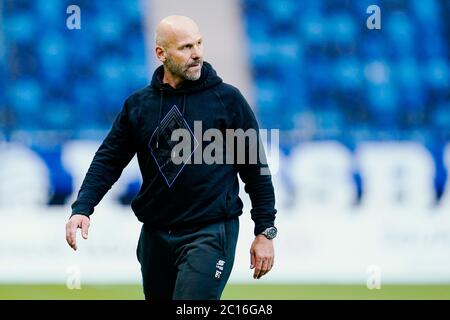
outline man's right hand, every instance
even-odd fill
[[[76,239],[76,233],[78,228],[80,228],[82,233],[82,237],[85,239],[89,238],[88,237],[88,231],[90,223],[90,219],[86,216],[81,214],[74,214],[69,220],[66,225],[66,240],[69,245],[72,249],[77,250]]]

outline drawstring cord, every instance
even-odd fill
[[[158,126],[160,126],[161,122],[162,115],[163,97],[163,90],[161,87],[160,92],[161,93],[160,98],[159,115],[158,122]],[[186,100],[186,94],[183,94],[183,98],[182,115],[184,119]],[[159,142],[160,128],[158,128],[157,133],[156,147],[158,150],[159,146]]]
[[[163,90],[161,87],[160,91],[161,95],[160,96],[159,116],[158,121],[158,127],[160,126],[162,114],[163,96]],[[159,148],[159,140],[160,128],[158,128],[157,133],[156,148]]]

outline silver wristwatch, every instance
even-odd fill
[[[273,226],[265,229],[261,234],[265,236],[266,238],[270,240],[274,239],[277,235],[277,228]]]

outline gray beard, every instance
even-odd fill
[[[171,73],[182,78],[186,80],[194,81],[199,79],[201,75],[201,67],[196,71],[192,71],[188,68],[184,69],[183,66],[178,65],[173,63],[171,59],[167,59],[166,62],[166,66]],[[204,61],[200,61],[200,66],[202,66]]]

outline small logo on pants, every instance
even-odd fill
[[[216,269],[215,278],[216,278],[220,279],[221,275],[222,272],[224,267],[225,261],[223,260],[218,260],[218,262],[216,264]]]

